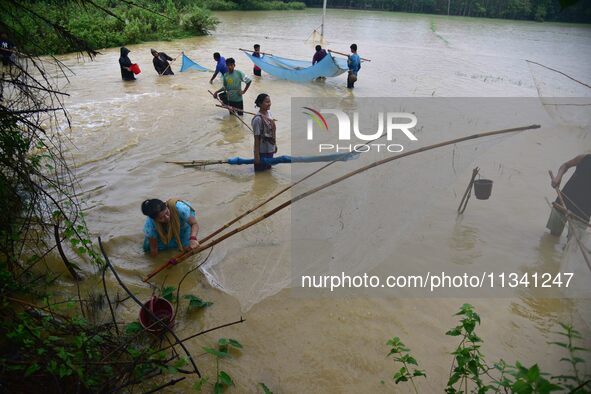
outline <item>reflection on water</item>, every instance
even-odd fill
[[[452,250],[461,251],[462,253],[457,253],[454,262],[460,265],[467,265],[471,264],[473,260],[481,256],[481,252],[479,252],[479,241],[478,228],[471,226],[462,224],[462,216],[459,214],[454,227],[452,236],[450,240],[449,245]]]

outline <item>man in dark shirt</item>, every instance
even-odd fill
[[[563,198],[568,210],[583,220],[588,222],[591,216],[591,154],[581,154],[566,162],[561,165],[556,176],[552,178],[551,185],[555,188],[560,186],[563,175],[572,167],[576,167],[575,171],[562,190]],[[561,203],[558,198],[555,203]]]
[[[131,69],[132,63],[128,56],[130,50],[124,47],[120,48],[120,54],[119,63],[121,70],[121,76],[124,81],[131,81],[136,79]]]
[[[313,57],[312,63],[313,65],[317,63],[323,59],[327,54],[326,50],[322,49],[323,48],[319,45],[316,45],[315,50],[316,48],[316,51]]]
[[[10,65],[12,62],[14,51],[14,45],[9,41],[6,33],[1,33],[0,38],[0,52],[1,56],[2,64],[6,66]]]
[[[169,63],[168,62],[173,60],[172,58],[163,52],[158,52],[151,48],[151,52],[153,56],[153,64],[155,69],[159,75],[174,75]]]

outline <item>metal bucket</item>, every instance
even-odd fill
[[[485,200],[489,198],[491,194],[492,189],[493,181],[488,179],[479,179],[474,181],[474,190],[476,198],[480,200]]]

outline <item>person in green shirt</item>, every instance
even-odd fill
[[[214,92],[214,98],[219,98],[225,104],[238,109],[237,114],[241,116],[243,115],[242,108],[243,110],[243,100],[242,96],[246,93],[252,81],[242,72],[235,69],[235,60],[232,58],[227,58],[226,63],[229,71],[223,75],[223,87]],[[244,90],[242,90],[242,82],[246,83]]]

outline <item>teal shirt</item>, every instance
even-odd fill
[[[195,217],[195,212],[187,202],[181,201],[177,201],[176,206],[179,215],[180,227],[180,238],[184,247],[188,247],[190,243],[190,238],[191,226],[188,222],[190,217]],[[149,241],[151,237],[157,239],[158,249],[160,251],[168,249],[178,249],[176,238],[174,236],[167,245],[163,244],[157,232],[155,222],[154,220],[148,217],[145,222],[144,231],[145,238],[144,239],[143,247],[146,252],[150,250]]]
[[[240,71],[235,69],[232,73],[228,72],[223,75],[223,85],[227,92],[228,101],[233,102],[243,102],[242,96],[238,93],[242,90],[241,84],[243,82],[248,84],[252,81],[247,77],[246,77],[244,73]]]

